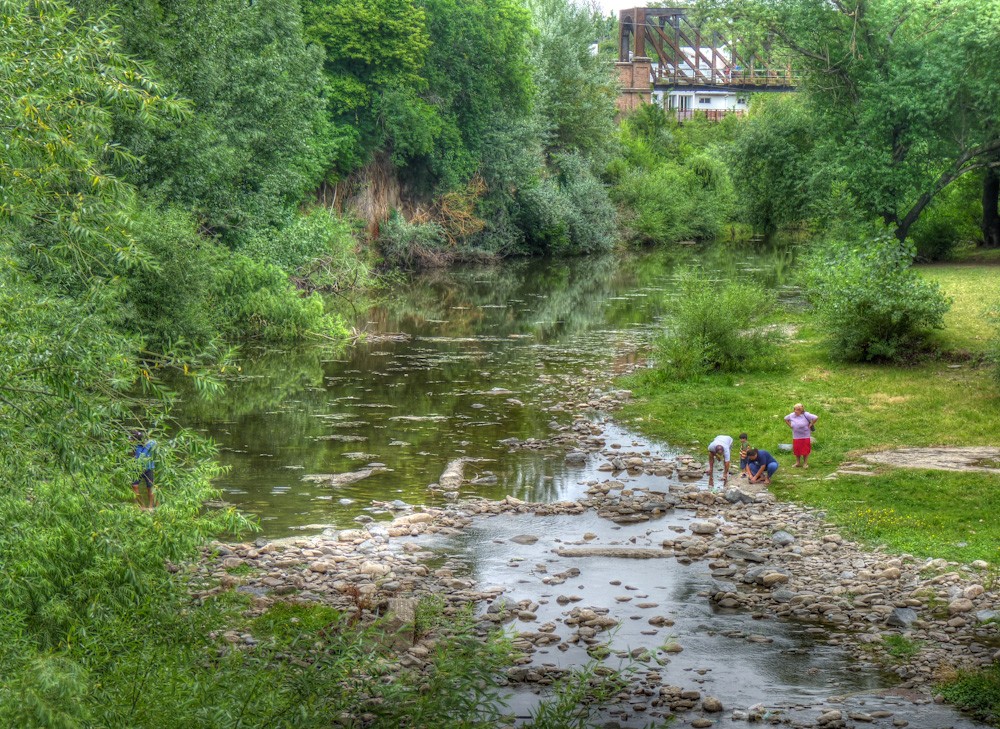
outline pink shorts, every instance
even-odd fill
[[[802,457],[810,455],[811,451],[811,438],[803,438],[799,439],[793,439],[792,445],[793,447],[793,454],[797,457]]]

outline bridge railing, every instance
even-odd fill
[[[720,121],[727,116],[743,116],[746,112],[742,109],[723,109],[711,110],[689,109],[675,109],[667,109],[668,114],[675,114],[677,121],[682,122],[691,121],[697,118],[701,118],[710,121]]]

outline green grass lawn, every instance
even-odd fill
[[[966,561],[981,559],[1000,563],[1000,478],[990,474],[882,468],[873,476],[824,478],[842,464],[866,452],[907,446],[966,445],[997,445],[1000,428],[1000,388],[989,366],[947,357],[905,367],[848,364],[831,361],[821,336],[806,313],[790,316],[798,330],[786,348],[784,371],[740,375],[715,375],[688,382],[671,382],[657,370],[647,370],[623,383],[634,390],[638,399],[621,414],[638,429],[700,453],[716,434],[748,432],[752,445],[770,450],[782,464],[771,489],[779,496],[823,509],[848,535],[901,552]],[[985,352],[991,331],[983,316],[987,307],[1000,302],[999,266],[940,265],[922,268],[922,274],[939,281],[956,302],[939,341],[975,354]],[[778,444],[791,442],[790,430],[782,419],[797,401],[819,416],[809,470],[793,469],[794,457],[778,452]]]
[[[938,282],[946,293],[953,298],[952,309],[945,315],[946,329],[939,335],[939,340],[945,348],[966,350],[972,353],[983,352],[996,330],[990,320],[990,311],[1000,308],[1000,265],[938,264],[918,267],[919,272],[927,278]]]

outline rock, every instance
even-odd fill
[[[737,504],[736,503],[750,504],[754,503],[754,497],[751,495],[737,488],[730,488],[725,492],[724,497],[729,503]]]
[[[386,575],[390,573],[391,567],[387,565],[369,561],[365,561],[357,570],[362,574],[378,577]]]
[[[790,602],[796,595],[796,593],[787,589],[779,589],[772,592],[771,599],[776,602],[784,604]]]
[[[915,609],[909,608],[894,608],[885,621],[887,625],[895,627],[908,628],[918,619],[918,615]]]
[[[774,585],[787,583],[790,580],[788,575],[776,572],[764,574],[762,580],[762,584],[766,587],[773,587]]]
[[[965,598],[960,598],[952,601],[948,606],[948,611],[950,615],[954,615],[972,611],[974,607],[972,600]]]
[[[817,726],[825,726],[832,723],[842,721],[842,712],[838,710],[829,710],[822,713],[816,720]]]
[[[992,620],[996,620],[1000,614],[995,610],[983,610],[976,612],[975,617],[980,622],[988,622]]]
[[[390,469],[383,467],[375,467],[360,470],[355,472],[350,472],[338,474],[323,474],[307,475],[302,477],[303,481],[315,482],[325,486],[338,487],[348,485],[367,478],[378,473],[389,471]]]
[[[702,707],[704,711],[712,713],[720,712],[724,710],[723,704],[717,697],[707,696],[702,699]]]
[[[567,464],[572,465],[582,465],[586,463],[587,459],[587,453],[579,450],[573,450],[566,455],[564,459]]]
[[[704,718],[697,718],[692,720],[690,725],[696,729],[706,729],[713,726],[715,722],[711,720]]]
[[[735,560],[743,560],[748,562],[763,563],[767,560],[765,557],[742,547],[736,546],[730,546],[725,551],[725,555]]]
[[[695,534],[706,535],[714,534],[718,531],[718,527],[715,523],[707,521],[695,521],[690,524],[690,531]]]
[[[524,534],[525,535],[519,535],[512,537],[510,541],[518,544],[527,545],[535,544],[539,539],[537,536]]]
[[[773,534],[771,540],[774,545],[781,547],[789,546],[795,543],[795,537],[786,531],[782,530]]]

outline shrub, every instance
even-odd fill
[[[641,244],[665,244],[687,239],[710,239],[717,235],[727,217],[727,206],[724,195],[716,184],[720,181],[704,158],[700,158],[690,167],[668,161],[650,170],[638,169],[626,174],[615,189],[615,198],[625,208],[622,215],[626,236],[630,241]]]
[[[775,293],[751,282],[737,281],[724,283],[712,280],[703,274],[686,271],[681,274],[675,296],[668,308],[668,331],[657,344],[657,358],[661,369],[683,380],[713,371],[735,372],[774,368],[778,362],[778,347],[785,338],[781,330],[767,324],[778,306]]]
[[[565,252],[577,254],[584,254],[611,250],[617,238],[617,227],[616,212],[609,196],[608,188],[597,179],[583,157],[578,154],[562,156],[558,161],[561,172],[561,188],[568,204],[567,219],[571,250]]]
[[[316,207],[304,214],[297,216],[292,223],[280,230],[257,233],[237,250],[259,262],[275,264],[290,274],[299,286],[309,289],[339,290],[363,286],[370,282],[370,271],[366,263],[358,254],[353,226],[350,221],[339,217],[322,207]]]
[[[446,263],[450,258],[447,247],[445,232],[441,226],[434,222],[418,223],[409,222],[399,212],[394,210],[386,221],[380,225],[378,243],[385,260],[394,265],[412,269],[430,265]]]
[[[182,343],[185,349],[204,349],[218,343],[220,336],[231,339],[256,338],[273,341],[287,341],[309,333],[342,334],[345,330],[336,319],[325,314],[323,300],[318,296],[304,296],[292,285],[286,272],[279,266],[235,252],[196,233],[194,217],[174,206],[163,208],[150,204],[136,212],[135,237],[137,243],[149,256],[147,266],[130,271],[126,279],[127,324],[130,329],[140,334],[151,349],[167,349]],[[302,228],[319,227],[311,220],[306,220]]]
[[[557,183],[550,178],[544,178],[536,184],[519,191],[515,204],[517,225],[523,232],[526,250],[521,253],[538,254],[565,251],[571,247],[568,219],[571,211],[568,201],[562,193]]]
[[[980,671],[961,671],[953,679],[941,687],[941,694],[949,701],[977,718],[995,725],[1000,718],[1000,662]]]
[[[951,304],[937,284],[920,278],[910,267],[914,257],[913,246],[885,237],[862,244],[832,243],[817,249],[807,263],[807,295],[814,303],[823,325],[831,337],[834,356],[849,361],[900,361],[928,348],[928,333],[944,327],[943,316]]]

